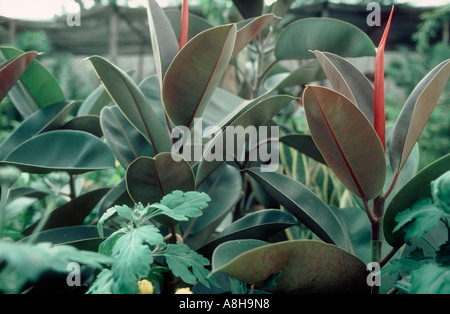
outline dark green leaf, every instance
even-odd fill
[[[376,50],[372,41],[366,34],[356,27],[348,23],[334,19],[326,18],[308,18],[294,22],[285,28],[280,35],[277,40],[275,48],[275,55],[278,60],[295,59],[309,59],[315,56],[309,51],[313,50],[326,51],[345,57],[376,56]]]
[[[227,214],[231,211],[240,199],[243,184],[240,172],[235,168],[224,163],[222,166],[204,181],[202,185],[198,187],[197,192],[207,193],[211,199],[208,207],[203,210],[203,215],[191,221],[182,223],[180,227],[186,237],[185,243],[195,249],[203,245],[211,236]]]
[[[127,118],[146,139],[152,145],[155,152],[170,152],[172,147],[170,138],[168,132],[161,124],[152,108],[147,102],[146,98],[137,84],[133,81],[129,75],[105,59],[97,56],[94,56],[89,58],[97,74],[113,100]]]
[[[267,193],[281,205],[291,212],[295,217],[325,242],[338,245],[344,248],[348,246],[342,227],[338,219],[327,205],[310,190],[305,186],[299,182],[281,174],[274,172],[263,173],[257,167],[246,171],[250,176],[263,186]]]
[[[224,73],[228,66],[234,46],[237,30],[235,24],[230,24],[217,27],[204,31],[187,43],[175,58],[168,69],[163,81],[162,90],[162,98],[165,109],[171,121],[178,126],[184,126],[190,129],[193,125],[195,118],[200,118],[203,114],[221,80]]]
[[[249,127],[259,127],[268,124],[273,117],[282,109],[288,105],[295,98],[284,95],[278,95],[263,100],[257,99],[247,104],[244,104],[240,106],[223,121],[223,132],[210,141],[204,151],[205,153],[198,167],[196,178],[197,185],[201,185],[203,181],[223,164],[223,163],[229,156],[230,152],[227,152],[225,148],[225,141],[221,142],[224,147],[223,152],[227,154],[226,156],[221,156],[223,161],[217,160],[217,158],[212,158],[212,148],[220,144],[220,140],[227,137],[227,133],[237,127],[241,127],[245,130]],[[208,158],[214,160],[210,161],[207,161]]]
[[[136,128],[131,124],[117,107],[108,107],[103,109],[100,116],[101,126],[107,142],[110,148],[120,163],[125,169],[135,160],[140,157],[146,156],[149,157],[154,157],[154,152],[151,146],[142,134],[138,132]]]
[[[280,138],[280,142],[289,146],[295,149],[301,153],[321,163],[326,165],[326,162],[323,157],[321,153],[318,149],[310,135],[296,134],[290,134]]]
[[[239,28],[240,25],[238,23],[238,29],[235,46],[232,55],[231,60],[235,57],[259,34],[277,17],[272,14],[267,14],[259,16],[259,13],[256,18],[246,21],[240,23],[245,23],[244,27]]]
[[[198,250],[199,253],[206,257],[212,256],[213,250],[219,245],[230,240],[245,239],[254,239],[265,240],[269,237],[285,229],[293,226],[297,224],[292,215],[280,210],[270,209],[263,210],[247,215],[228,226],[213,240],[208,243]]]
[[[143,157],[139,158],[129,166],[126,175],[126,179],[128,192],[136,204],[140,202],[145,205],[159,202],[165,196],[177,190],[187,192],[196,190],[195,180],[193,171],[190,165],[186,161],[175,162],[170,153],[158,154],[155,158]]]
[[[149,23],[153,54],[155,59],[155,64],[158,74],[160,87],[162,87],[162,83],[165,75],[169,67],[179,50],[178,40],[177,39],[173,29],[166,15],[156,0],[148,0],[147,12]]]
[[[10,153],[20,145],[35,136],[46,131],[59,128],[75,104],[75,102],[68,103],[61,103],[49,106],[33,114],[26,119],[0,144],[0,160],[2,160]]]
[[[99,115],[102,109],[107,106],[111,103],[111,99],[103,85],[100,85],[89,95],[81,105],[78,111],[77,116],[90,115]]]
[[[45,230],[63,227],[81,225],[102,198],[109,190],[109,188],[102,188],[90,191],[83,195],[76,198],[51,212],[47,222],[43,228]],[[39,222],[37,222],[23,231],[23,235],[30,235],[37,226]]]
[[[433,69],[416,87],[406,102],[395,125],[390,143],[390,163],[393,171],[397,172],[401,170],[403,166],[415,145],[420,135],[433,111],[450,76],[450,59],[443,62]]]
[[[374,120],[374,89],[367,77],[347,60],[335,54],[325,52],[315,51],[316,58],[318,59],[330,82],[334,89],[352,101],[356,105],[357,105],[371,123],[373,126]]]
[[[64,131],[52,131],[35,137],[25,142],[17,148],[6,157],[4,162],[0,162],[0,164],[8,164],[13,165],[26,172],[33,173],[44,174],[56,171],[65,171],[74,174],[79,174],[97,170],[109,169],[115,167],[115,162],[114,157],[106,144],[96,137],[90,134],[83,132],[62,130]]]
[[[233,2],[241,14],[245,19],[251,18],[259,16],[263,13],[264,7],[264,0],[233,0]]]
[[[273,275],[282,272],[275,285],[270,292],[281,293],[369,293],[370,289],[366,282],[367,275],[366,266],[360,259],[335,246],[316,241],[295,240],[266,245],[247,251],[233,259],[227,261],[221,251],[230,251],[239,246],[239,241],[230,241],[218,247],[213,256],[213,273],[222,272],[250,284],[260,287]]]
[[[63,130],[72,130],[86,132],[91,134],[102,139],[103,135],[103,131],[102,130],[99,116],[95,115],[86,115],[84,116],[78,116],[73,118],[63,125],[60,129]]]

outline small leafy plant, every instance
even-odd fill
[[[402,279],[397,282],[394,288],[402,292],[422,294],[446,294],[450,293],[449,275],[450,265],[450,238],[443,242],[442,241],[445,237],[440,238],[432,236],[437,232],[446,232],[450,235],[450,213],[449,209],[450,199],[450,171],[447,172],[435,180],[431,182],[431,195],[419,198],[411,207],[397,214],[395,220],[398,224],[393,231],[396,232],[402,230],[405,241],[410,248],[402,257],[391,261],[383,270],[385,272],[395,273],[401,270],[406,271]],[[416,242],[426,238],[431,247],[427,248],[419,247]]]
[[[182,279],[185,284],[193,285],[198,281],[208,287],[210,282],[216,284],[213,279],[207,280],[208,270],[203,267],[209,266],[209,261],[179,241],[180,238],[175,232],[165,239],[157,227],[151,222],[163,217],[168,217],[177,222],[186,221],[190,218],[201,217],[202,211],[210,200],[209,196],[203,193],[175,191],[162,199],[160,203],[145,206],[138,204],[132,209],[126,206],[117,206],[107,210],[98,223],[99,233],[103,238],[103,224],[109,219],[116,215],[126,219],[121,222],[122,228],[109,236],[100,246],[100,253],[113,257],[112,268],[103,270],[87,293],[137,294],[139,290],[138,282],[147,279],[162,279],[161,273],[170,270],[173,275]],[[165,258],[166,268],[162,266],[155,266],[158,258]]]

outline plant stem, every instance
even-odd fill
[[[51,213],[56,205],[57,200],[59,193],[59,191],[54,193],[51,197],[49,202],[45,210],[44,211],[43,215],[37,226],[33,231],[28,240],[28,244],[33,244],[36,240],[39,234],[45,227],[51,215]]]
[[[0,206],[0,239],[4,238],[3,237],[3,234],[6,223],[5,224],[6,210],[6,204],[9,194],[9,189],[6,185],[2,185],[1,187]]]
[[[381,196],[373,200],[373,212],[372,216],[374,219],[370,221],[372,225],[371,240],[371,261],[374,262],[380,263],[381,259],[382,235],[381,230],[383,225],[383,221],[385,198]],[[379,287],[374,286],[372,290],[372,294],[379,294]]]

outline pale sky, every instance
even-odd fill
[[[16,18],[36,20],[53,18],[56,15],[62,15],[63,13],[78,12],[78,5],[72,0],[0,0],[0,16],[4,16]],[[450,0],[398,0],[399,3],[407,2],[419,6],[427,6],[449,4]],[[157,0],[161,6],[171,5],[179,3],[181,4],[182,0]],[[130,0],[130,6],[145,6],[148,0]],[[271,3],[275,0],[266,0],[267,2]],[[92,0],[87,0],[86,3],[90,1],[93,2]],[[196,1],[195,0],[191,1],[191,3]]]

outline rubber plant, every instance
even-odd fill
[[[54,78],[44,66],[35,60],[22,72],[35,54],[0,46],[2,97],[7,92],[24,120],[0,146],[0,166],[12,166],[26,173],[45,175],[50,189],[14,188],[2,189],[2,208],[17,198],[29,196],[48,201],[43,217],[14,236],[17,240],[35,242],[39,253],[56,255],[53,244],[68,244],[93,254],[80,255],[75,261],[85,257],[90,270],[104,268],[94,286],[87,280],[92,292],[137,292],[145,276],[162,280],[156,290],[173,294],[180,285],[201,281],[193,289],[200,292],[204,283],[216,283],[203,270],[208,264],[200,255],[212,260],[212,275],[222,272],[272,292],[303,292],[368,291],[366,263],[354,255],[341,220],[332,208],[298,181],[278,173],[263,172],[254,166],[262,164],[263,160],[225,161],[211,160],[212,150],[191,160],[173,152],[174,142],[170,135],[180,125],[195,133],[197,119],[202,118],[205,127],[214,126],[226,134],[226,127],[277,125],[276,115],[290,104],[298,104],[298,97],[283,92],[291,86],[300,87],[312,135],[292,134],[283,140],[331,168],[350,191],[357,196],[373,224],[373,260],[378,260],[380,230],[385,230],[387,240],[397,248],[403,243],[396,233],[391,237],[392,224],[382,222],[381,215],[385,196],[381,194],[387,172],[383,145],[374,126],[374,89],[367,79],[343,58],[376,55],[376,49],[369,37],[354,26],[334,19],[318,18],[303,19],[282,27],[279,18],[287,12],[293,1],[277,1],[267,15],[262,0],[251,6],[248,1],[233,1],[242,16],[242,21],[215,27],[189,12],[188,1],[184,0],[181,11],[163,10],[155,0],[148,0],[148,16],[156,73],[138,83],[125,71],[100,56],[87,58],[102,83],[85,101],[69,101]],[[388,145],[393,184],[385,190],[394,195],[411,175],[402,170],[412,163],[408,157],[431,109],[423,103],[435,103],[440,89],[448,78],[448,62],[442,64],[427,76],[410,98],[394,129],[386,129],[393,137]],[[103,187],[93,186],[87,192],[76,190],[76,183],[84,174],[118,167],[126,171],[118,184]],[[195,192],[209,198],[208,206],[200,206],[190,214],[172,212],[170,206],[160,206],[163,199]],[[300,224],[308,228],[318,237],[317,241],[301,240],[280,242],[272,245],[265,241],[282,231]],[[124,280],[122,257],[126,255],[127,243],[134,243],[148,260],[148,265],[135,260],[136,272]],[[277,204],[255,212],[249,210],[254,191],[259,187]],[[310,60],[293,71],[274,77],[284,60]],[[230,75],[230,69],[234,69],[235,79],[240,85],[238,96],[222,88],[223,78]],[[61,265],[45,264],[20,282],[37,280],[36,275],[49,269],[64,273]],[[305,85],[326,78],[334,85],[335,90]],[[178,254],[185,260],[182,268],[170,267],[167,260]],[[221,142],[203,137],[200,141],[187,144],[213,147]],[[15,266],[20,260],[6,253],[13,250],[0,251],[0,258]],[[234,220],[215,236],[219,226],[232,211]],[[377,96],[383,83],[380,65],[377,69]],[[164,264],[169,272],[161,274],[162,268],[148,266],[156,261]],[[268,259],[275,261],[279,257],[279,268],[269,269]],[[67,259],[76,256],[78,251],[65,249]],[[250,61],[254,69],[247,73],[242,66]],[[56,197],[64,197],[65,203],[57,207]],[[24,286],[20,284],[8,291],[20,291]],[[337,127],[342,124],[354,130],[342,130]],[[342,108],[336,112],[335,102]],[[377,60],[382,61],[381,49]]]
[[[303,93],[302,101],[312,138],[327,164],[347,189],[351,191],[367,219],[358,223],[371,230],[370,258],[363,263],[355,254],[356,248],[344,217],[346,210],[333,211],[302,184],[285,175],[277,173],[263,173],[257,168],[245,170],[249,175],[264,186],[265,191],[315,233],[323,242],[312,240],[299,240],[273,244],[257,241],[241,241],[229,242],[217,248],[213,257],[213,273],[224,272],[259,288],[276,273],[280,273],[272,292],[300,292],[323,291],[335,293],[355,292],[378,293],[381,285],[372,283],[373,275],[380,277],[379,269],[368,276],[365,263],[374,262],[367,270],[374,271],[373,265],[384,266],[405,245],[405,240],[410,243],[412,234],[419,237],[436,226],[441,217],[450,231],[446,218],[445,192],[440,192],[440,199],[433,196],[441,210],[433,208],[421,219],[420,213],[410,207],[422,197],[431,198],[433,194],[426,187],[449,169],[448,155],[415,176],[417,169],[417,141],[441,94],[450,76],[450,59],[442,62],[419,83],[406,102],[393,128],[385,126],[384,97],[384,50],[394,9],[393,8],[377,53],[375,71],[375,86],[355,67],[347,60],[333,53],[316,50],[312,51],[329,79],[332,89],[320,86],[308,85]],[[448,291],[444,278],[445,268],[429,265],[430,272],[439,283],[438,292]],[[415,277],[416,287],[408,291],[431,291],[425,282],[417,283],[426,271],[425,267]],[[448,246],[442,245],[440,252],[441,261],[448,257]],[[396,261],[393,273],[403,268],[405,259]],[[382,257],[382,243],[392,247]],[[427,225],[426,217],[433,217],[433,222]],[[444,191],[446,185],[442,183],[439,188]],[[356,210],[352,215],[361,215]]]

